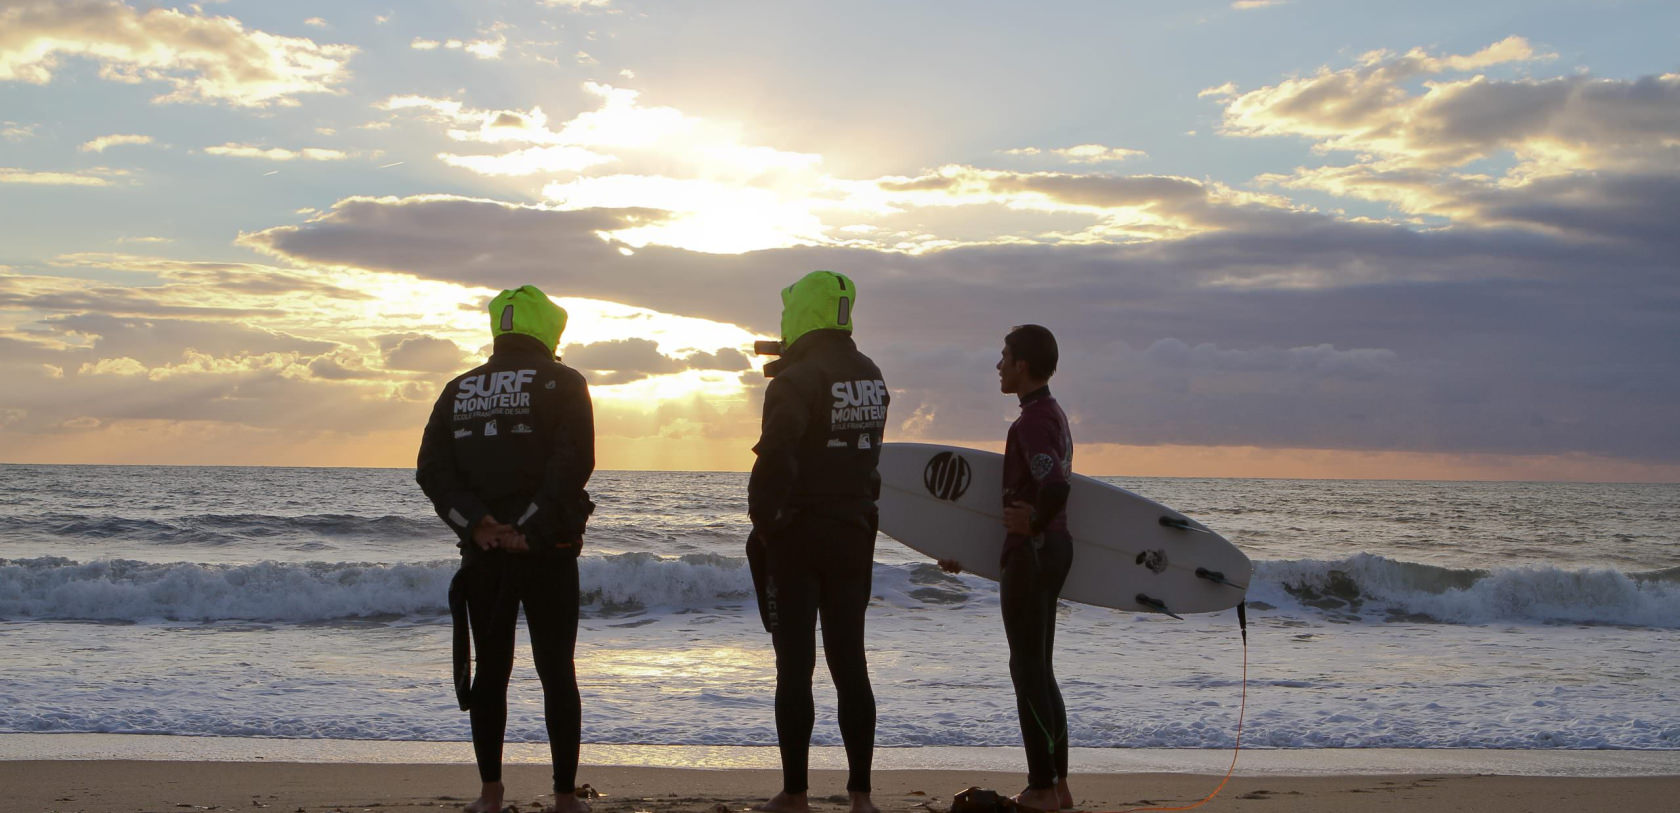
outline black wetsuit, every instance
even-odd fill
[[[763,428],[749,485],[749,512],[755,529],[749,552],[761,573],[761,607],[773,641],[777,662],[776,721],[784,773],[784,792],[806,792],[809,742],[814,722],[812,676],[815,660],[815,627],[820,616],[826,662],[836,687],[839,724],[849,763],[848,791],[869,792],[876,713],[864,646],[864,619],[870,595],[880,479],[876,470],[889,398],[878,367],[857,349],[848,332],[820,329],[800,338],[783,358],[765,396]]]
[[[1018,501],[1033,505],[1032,536],[1007,535],[1000,584],[1000,604],[1010,652],[1010,669],[1028,764],[1028,787],[1049,788],[1068,773],[1067,713],[1053,672],[1053,648],[1058,596],[1072,564],[1072,549],[1065,512],[1073,450],[1071,432],[1065,415],[1046,387],[1021,396],[1022,413],[1012,425],[1006,441],[1003,502],[1006,507]]]
[[[517,333],[498,336],[489,362],[452,380],[438,399],[424,433],[416,477],[437,512],[458,536],[464,564],[451,587],[452,606],[463,599],[476,655],[477,675],[465,689],[465,662],[457,663],[457,682],[462,704],[470,711],[475,754],[482,782],[500,781],[508,680],[513,665],[515,630],[521,604],[530,630],[534,662],[544,690],[545,721],[551,746],[556,793],[571,793],[575,782],[582,712],[573,664],[579,600],[577,558],[584,526],[592,507],[584,488],[594,468],[593,416],[587,385],[580,374],[555,360],[540,341]],[[486,514],[523,532],[531,552],[482,551],[472,541],[472,528]]]

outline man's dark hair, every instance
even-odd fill
[[[1048,379],[1056,372],[1059,356],[1056,339],[1048,328],[1034,324],[1014,326],[1004,340],[1014,360],[1027,362],[1029,374],[1036,379]]]

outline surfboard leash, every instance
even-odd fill
[[[1236,608],[1243,645],[1242,687],[1233,757],[1230,765],[1218,786],[1209,794],[1200,800],[1188,805],[1175,807],[1153,806],[1128,808],[1118,811],[1106,811],[1103,813],[1140,813],[1144,811],[1186,811],[1200,807],[1215,798],[1224,788],[1233,774],[1240,752],[1243,725],[1246,708],[1247,661],[1248,647],[1246,609],[1246,601],[1239,603]]]

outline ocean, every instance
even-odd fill
[[[393,754],[470,739],[450,686],[450,631],[445,592],[458,560],[451,537],[405,470],[2,465],[0,477],[0,734],[165,735],[293,747],[301,740]],[[1257,565],[1250,592],[1244,749],[1355,749],[1680,750],[1680,485],[1130,478],[1104,478],[1199,519],[1246,551]],[[597,506],[580,564],[584,595],[577,658],[589,747],[735,748],[774,745],[773,662],[743,558],[745,473],[598,472],[590,484]],[[867,637],[883,748],[980,749],[1019,745],[995,583],[943,574],[927,559],[884,536],[878,539]],[[1057,665],[1076,753],[1122,753],[1103,749],[1231,749],[1243,696],[1244,650],[1234,611],[1173,619],[1064,603],[1057,638]],[[540,694],[523,631],[510,699],[509,742],[542,743]],[[838,745],[833,696],[819,663],[817,745]]]

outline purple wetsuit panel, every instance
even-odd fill
[[[1046,387],[1023,396],[1020,414],[1008,431],[1005,453],[1002,502],[1007,507],[1017,501],[1036,506],[1041,488],[1054,483],[1067,483],[1071,476],[1073,444],[1067,417]],[[1067,532],[1067,518],[1065,508],[1043,526],[1044,531]],[[1005,562],[1013,550],[1027,541],[1028,537],[1010,533],[1006,538],[1003,554]]]

